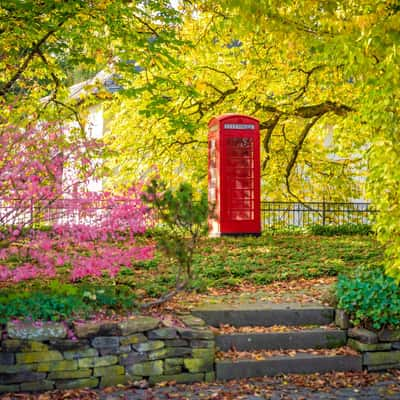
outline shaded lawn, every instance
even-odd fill
[[[296,234],[297,235],[266,235],[258,238],[252,237],[230,237],[214,239],[204,239],[194,262],[195,279],[192,285],[194,289],[203,292],[213,288],[221,288],[241,285],[245,283],[255,285],[263,285],[278,281],[296,280],[300,278],[309,279],[313,278],[335,276],[340,273],[353,270],[358,265],[376,265],[382,263],[383,255],[383,249],[372,236],[351,236],[331,237]],[[147,295],[156,296],[162,293],[166,283],[172,284],[174,280],[173,265],[159,254],[156,262],[153,261],[147,272],[155,274],[152,281],[141,280],[139,286],[146,291]]]

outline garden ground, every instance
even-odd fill
[[[347,400],[359,399],[368,400],[384,399],[393,400],[400,400],[400,373],[397,369],[386,373],[338,373],[302,375],[289,375],[277,377],[254,378],[237,381],[210,383],[199,383],[188,385],[160,384],[152,388],[136,386],[109,388],[100,391],[86,390],[53,391],[40,394],[13,394],[1,396],[2,400],[116,400],[219,400],[259,400],[263,399],[278,400],[328,400],[332,399]]]
[[[167,319],[203,304],[269,302],[331,303],[334,299],[332,288],[338,274],[349,272],[361,265],[372,266],[382,264],[383,250],[372,236],[339,236],[333,237],[298,234],[268,234],[258,238],[236,238],[204,239],[194,263],[195,276],[190,292],[181,292],[171,300],[159,306],[149,309],[148,313]],[[4,395],[1,399],[96,399],[107,400],[128,399],[132,400],[197,399],[320,399],[379,399],[400,399],[400,372],[394,371],[388,373],[342,373],[280,376],[273,378],[254,378],[241,381],[179,385],[162,384],[154,387],[120,387],[98,391],[77,390],[48,392],[40,394],[24,394]],[[136,300],[149,301],[160,296],[173,287],[175,268],[174,263],[161,254],[157,254],[154,260],[135,263],[132,268],[123,268],[115,278],[103,278],[102,287],[123,286]],[[71,283],[57,281],[25,282],[2,288],[2,296],[11,291],[15,296],[21,289],[25,292],[64,293],[76,288],[75,294],[89,290],[96,292],[99,283],[93,280]],[[102,317],[118,318],[120,314],[130,312],[125,308],[113,307],[106,309],[104,304]],[[232,329],[224,325],[225,330]],[[90,295],[85,299],[90,302]]]
[[[301,234],[269,234],[258,237],[207,239],[202,240],[199,251],[195,257],[193,266],[194,276],[189,293],[181,293],[171,301],[151,312],[180,311],[187,310],[200,303],[265,301],[281,302],[286,301],[321,302],[325,303],[331,297],[328,288],[338,274],[351,271],[360,265],[371,266],[381,264],[383,256],[383,250],[372,236],[320,236]],[[137,262],[130,267],[123,267],[115,277],[111,278],[105,275],[100,279],[86,278],[69,283],[61,268],[59,277],[50,279],[35,279],[12,284],[3,283],[0,287],[0,299],[4,309],[4,316],[19,318],[30,316],[36,319],[65,319],[75,313],[74,318],[87,317],[96,312],[105,311],[111,319],[121,314],[132,312],[132,307],[159,297],[174,288],[176,276],[176,263],[157,252],[153,260]],[[152,239],[141,238],[146,244]]]

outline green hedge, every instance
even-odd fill
[[[340,235],[367,235],[373,233],[371,225],[365,224],[358,224],[348,223],[350,224],[336,225],[311,225],[308,229],[309,232],[315,235],[331,236]]]

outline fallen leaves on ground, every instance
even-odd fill
[[[314,325],[296,326],[286,326],[282,325],[264,326],[247,326],[237,327],[227,324],[221,324],[218,328],[214,327],[209,327],[215,334],[225,334],[246,333],[250,334],[263,333],[280,333],[291,332],[306,331],[312,329],[334,330],[338,328],[334,324],[318,326]]]
[[[78,389],[74,390],[61,390],[51,391],[39,394],[29,393],[23,393],[7,394],[0,398],[3,400],[95,400],[99,399],[99,395],[96,391],[83,389]]]
[[[303,278],[289,281],[282,281],[276,282],[266,285],[258,285],[244,281],[238,286],[234,286],[219,288],[209,288],[206,293],[188,292],[181,292],[165,303],[153,308],[151,311],[158,313],[164,312],[187,311],[203,304],[218,303],[228,304],[249,303],[263,302],[280,303],[287,303],[296,302],[304,304],[313,303],[326,304],[325,296],[328,289],[337,279],[334,277],[321,277],[323,278],[307,279]]]
[[[282,375],[274,377],[266,377],[235,380],[224,382],[183,384],[163,383],[147,389],[143,393],[143,399],[150,400],[170,399],[189,400],[196,398],[208,400],[238,400],[247,399],[249,395],[257,395],[261,397],[270,398],[272,394],[278,392],[281,399],[294,397],[285,397],[289,393],[298,392],[305,389],[314,392],[330,392],[343,388],[352,388],[355,392],[369,386],[383,382],[389,383],[381,389],[395,394],[400,392],[400,370],[392,370],[387,372],[372,373],[362,372],[334,372],[322,374],[317,373],[304,375],[294,374]],[[53,391],[40,394],[30,394],[22,393],[2,396],[1,400],[91,400],[106,399],[107,395],[114,390],[104,389],[102,390],[81,390]],[[123,400],[128,392],[136,390],[134,388],[128,386],[116,388],[114,394]],[[308,399],[306,393],[304,399]],[[302,397],[295,397],[299,400]]]
[[[247,359],[254,360],[263,360],[271,357],[282,356],[287,356],[294,357],[298,355],[303,354],[321,356],[353,355],[358,355],[359,353],[351,348],[347,346],[330,349],[297,349],[295,350],[291,349],[267,350],[245,351],[240,351],[232,350],[225,352],[217,352],[216,356],[218,360],[219,359],[229,359],[234,361]]]

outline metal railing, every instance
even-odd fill
[[[263,201],[261,205],[262,224],[263,228],[303,227],[311,225],[326,225],[363,224],[371,224],[377,212],[370,203],[362,202],[306,202],[302,203],[294,202]]]
[[[371,224],[377,211],[370,203],[363,202],[306,202],[302,203],[292,202],[264,201],[261,205],[262,228],[304,227],[311,225],[340,225],[352,223],[357,224]],[[13,225],[38,222],[46,224],[63,223],[85,224],[94,225],[110,212],[109,204],[100,200],[94,201],[81,200],[82,204],[77,207],[77,199],[59,199],[53,202],[35,202],[28,200],[21,203],[19,200],[11,201],[0,200],[0,219],[1,225]]]
[[[14,199],[16,200],[4,200],[0,199],[0,224],[5,226],[8,225],[21,225],[38,223],[46,225],[61,224],[70,224],[95,225],[110,213],[111,208],[109,203],[103,200],[69,199],[62,199],[35,201],[30,199],[24,200]],[[123,200],[114,200],[114,205]]]

